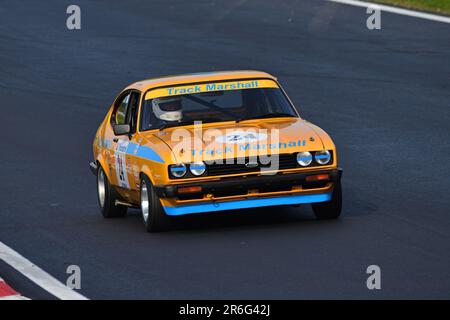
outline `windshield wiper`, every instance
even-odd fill
[[[289,117],[293,117],[297,118],[297,116],[289,113],[270,113],[266,114],[260,115],[244,118],[241,118],[235,121],[238,122],[239,122],[247,120],[260,119],[266,118]]]
[[[194,124],[194,120],[184,120],[186,121],[182,121],[176,122],[177,121],[172,122],[168,122],[162,125],[158,128],[160,131],[165,129],[167,128],[179,126]]]
[[[217,111],[221,113],[229,116],[233,118],[236,118],[237,116],[236,114],[217,105],[211,102],[206,101],[197,97],[190,95],[186,95],[185,98],[190,100],[207,107],[213,110]]]
[[[158,128],[160,131],[167,128],[180,126],[196,124],[194,123],[197,121],[201,124],[204,123],[221,122],[220,120],[214,119],[202,119],[204,120],[186,120],[178,122],[168,122],[164,124]],[[225,120],[228,121],[233,121],[231,120]]]

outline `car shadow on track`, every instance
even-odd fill
[[[172,217],[168,231],[211,231],[219,229],[229,228],[233,229],[267,227],[267,226],[276,227],[284,227],[287,225],[307,225],[319,223],[333,223],[337,220],[329,221],[317,221],[309,205],[303,205],[300,207],[269,207],[237,210],[207,213],[183,215],[183,216]],[[126,219],[136,221],[136,223],[142,223],[141,219],[141,211],[137,209],[128,210]]]

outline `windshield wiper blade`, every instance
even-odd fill
[[[194,120],[184,120],[186,121],[174,122],[168,122],[164,124],[158,128],[160,131],[165,129],[167,128],[180,126],[194,124]]]
[[[200,124],[205,123],[219,122],[218,120],[212,119],[206,119],[202,120],[187,120],[178,122],[168,122],[164,124],[158,128],[160,131],[167,128],[181,126],[187,125],[191,125],[196,123],[196,121]],[[233,121],[231,120],[226,120],[229,121]]]
[[[289,117],[294,117],[296,118],[298,116],[288,113],[270,113],[266,114],[260,115],[244,118],[241,118],[235,121],[238,122],[239,122],[247,120],[260,119],[266,118]]]
[[[192,95],[186,95],[185,98],[205,106],[211,109],[227,115],[233,118],[236,118],[237,116],[236,114],[217,105],[211,102],[209,102],[199,98]]]

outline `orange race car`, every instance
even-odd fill
[[[171,216],[247,208],[311,203],[315,215],[321,219],[336,218],[340,215],[342,198],[340,182],[342,171],[337,165],[337,157],[335,145],[325,131],[301,118],[275,77],[260,71],[232,71],[191,74],[150,79],[131,84],[118,95],[98,129],[93,144],[94,161],[89,164],[97,178],[98,200],[104,217],[125,216],[128,207],[141,208],[144,223],[148,231],[163,230]]]

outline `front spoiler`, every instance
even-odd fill
[[[165,206],[164,209],[167,215],[174,216],[198,213],[221,211],[230,210],[251,208],[286,205],[296,205],[306,203],[313,203],[330,201],[332,196],[332,192],[327,193],[302,195],[288,196],[241,200],[235,201],[230,201],[207,203],[191,205],[174,206],[174,207]]]
[[[332,191],[321,192],[323,193],[314,193],[290,195],[278,196],[271,196],[255,198],[255,196],[249,199],[216,201],[174,206],[163,206],[167,215],[174,216],[189,214],[230,210],[263,207],[289,205],[295,205],[309,203],[314,203],[330,201],[332,197]],[[338,169],[288,174],[269,176],[247,177],[246,178],[240,177],[237,179],[229,179],[208,182],[184,184],[176,186],[172,186],[156,187],[155,190],[159,196],[176,196],[176,187],[195,185],[201,184],[203,190],[207,190],[207,192],[212,192],[219,189],[240,187],[249,188],[266,184],[284,184],[288,185],[305,183],[305,178],[310,175],[324,173],[328,173],[331,178],[327,181],[336,182],[340,181],[342,173],[342,169]]]

